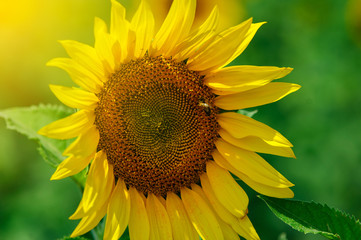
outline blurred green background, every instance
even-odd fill
[[[259,112],[253,117],[280,131],[293,143],[297,160],[271,156],[265,156],[267,160],[296,185],[293,189],[296,199],[317,201],[343,210],[361,218],[361,11],[361,0],[262,0],[235,1],[238,10],[232,14],[224,13],[222,25],[229,26],[252,16],[255,22],[264,21],[269,22],[261,28],[248,48],[237,60],[238,64],[285,66],[294,67],[294,71],[281,81],[299,83],[303,88],[279,102],[257,108]],[[73,39],[93,45],[93,19],[97,16],[109,21],[110,1],[106,0],[20,0],[16,1],[0,0],[0,108],[35,105],[41,103],[58,103],[48,88],[48,84],[73,85],[66,73],[58,69],[46,67],[45,63],[52,58],[67,56],[56,40]],[[70,234],[78,222],[67,219],[76,208],[81,196],[79,189],[70,179],[55,181],[48,180],[54,170],[43,161],[37,152],[35,143],[16,133],[6,129],[4,120],[0,120],[0,240],[57,239]],[[276,218],[254,192],[246,188],[250,196],[249,215],[261,238],[265,240],[277,239],[283,232],[289,240],[318,239],[322,237],[298,233]],[[134,12],[134,2],[123,0]],[[162,0],[155,6],[160,11]],[[232,4],[229,0],[219,4]]]

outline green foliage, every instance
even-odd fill
[[[77,237],[73,238],[69,237],[64,237],[60,239],[57,240],[90,240],[90,239],[82,237]]]
[[[329,239],[339,239],[343,240],[354,239],[358,239],[361,235],[361,225],[359,221],[355,219],[355,217],[344,213],[339,210],[331,208],[326,205],[322,205],[318,203],[293,200],[280,199],[263,196],[258,196],[265,201],[268,206],[277,217],[295,229],[306,234],[309,233],[320,234]]]
[[[0,111],[0,117],[4,118],[8,129],[14,130],[38,142],[40,147],[38,149],[41,155],[48,164],[56,168],[60,162],[66,158],[61,154],[65,149],[73,140],[62,140],[52,139],[42,136],[37,133],[42,127],[54,121],[72,114],[72,110],[61,106],[51,105],[41,105],[37,106],[13,108]],[[72,177],[80,186],[84,186],[85,178],[85,171],[84,171]]]
[[[127,227],[125,231],[123,234],[120,239],[121,240],[130,240],[129,231],[129,230]]]
[[[282,233],[278,236],[278,240],[288,240],[287,237],[288,236],[284,233]]]

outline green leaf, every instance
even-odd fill
[[[37,106],[13,108],[0,111],[0,117],[4,118],[8,129],[14,130],[26,136],[30,139],[36,140],[39,144],[39,148],[38,149],[41,155],[47,163],[56,168],[60,162],[66,158],[61,154],[65,149],[74,139],[66,140],[62,140],[52,139],[42,136],[37,133],[40,128],[56,120],[68,116],[75,111],[61,106],[51,105],[40,105]],[[72,177],[80,186],[84,186],[85,180],[85,175],[86,169],[84,171]]]
[[[359,239],[361,235],[361,225],[359,221],[355,219],[355,217],[344,213],[339,210],[328,207],[328,206],[313,202],[308,202],[296,200],[292,200],[280,199],[263,196],[258,196],[265,201],[268,206],[276,216],[296,230],[308,234],[306,233],[320,234],[329,239],[339,239],[344,240],[355,239]]]

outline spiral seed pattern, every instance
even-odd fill
[[[110,76],[103,89],[98,95],[99,102],[95,112],[96,118],[95,122],[100,134],[98,149],[105,151],[109,163],[113,165],[115,177],[123,179],[128,187],[132,186],[146,194],[151,193],[164,196],[170,191],[178,193],[181,187],[188,186],[199,181],[199,175],[205,171],[206,162],[212,159],[211,153],[215,147],[214,142],[217,137],[218,124],[216,120],[217,108],[213,105],[214,95],[207,86],[203,84],[203,77],[197,72],[188,70],[185,62],[176,62],[169,58],[159,57],[150,57],[146,54],[143,58],[121,65],[120,69]]]

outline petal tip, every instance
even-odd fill
[[[294,159],[298,159],[297,158],[295,154],[291,148],[290,150],[289,157]]]
[[[71,232],[70,238],[75,238],[79,236],[80,234],[79,230],[78,229],[77,227],[72,233]]]
[[[79,219],[76,217],[77,213],[76,211],[75,214],[74,212],[71,216],[70,215],[68,219],[71,220],[75,220]]]
[[[59,172],[58,168],[53,174],[50,179],[50,180],[54,181],[52,180],[60,180],[66,177],[64,173]]]
[[[46,66],[53,66],[51,67],[56,66],[55,63],[55,59],[53,59],[49,60],[46,64]]]
[[[56,42],[58,42],[63,46],[67,44],[70,40],[59,40]]]
[[[74,238],[78,236],[73,232],[70,236],[70,238]]]
[[[299,90],[302,86],[297,84],[294,84],[293,89],[294,87],[295,91]]]
[[[38,130],[37,133],[38,134],[46,137],[53,138],[51,134],[49,134],[48,127],[48,125],[45,125],[45,126]]]
[[[251,17],[246,20],[244,21],[247,22],[253,22],[253,17]]]
[[[51,181],[55,180],[59,180],[58,179],[55,174],[55,172],[50,178]]]
[[[44,131],[44,127],[42,128],[41,129],[37,131],[37,134],[44,136],[46,136],[46,131]]]

